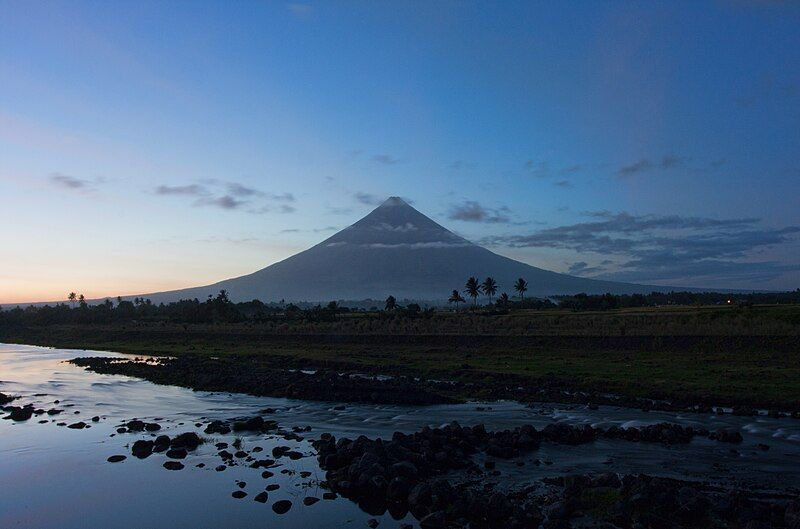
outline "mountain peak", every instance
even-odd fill
[[[375,248],[414,248],[460,246],[472,244],[448,230],[420,212],[400,197],[391,196],[363,218],[321,243],[324,247],[340,247],[345,245]]]
[[[389,207],[404,206],[408,206],[409,204],[401,198],[396,196],[391,196],[378,207]]]

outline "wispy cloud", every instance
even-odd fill
[[[761,227],[759,218],[714,219],[701,217],[638,215],[602,211],[585,213],[591,221],[541,230],[530,234],[492,237],[484,240],[484,244],[514,247],[531,247],[570,250],[581,254],[614,255],[620,258],[619,264],[606,263],[599,267],[574,263],[572,272],[625,281],[701,281],[706,278],[731,281],[773,279],[788,271],[800,269],[800,263],[790,264],[755,259],[766,248],[795,242],[800,231],[798,225],[779,228]]]
[[[797,98],[800,94],[800,84],[793,80],[786,78],[778,78],[775,74],[768,73],[755,81],[740,95],[736,99],[737,106],[748,107],[770,100],[785,100]]]
[[[476,201],[465,201],[464,203],[452,205],[448,217],[449,219],[470,222],[497,223],[509,223],[508,213],[511,211],[505,206],[497,208],[486,208]]]
[[[217,207],[221,209],[230,210],[237,209],[246,204],[248,202],[237,199],[229,195],[223,195],[223,196],[211,198],[202,198],[195,202],[195,206],[208,206]]]
[[[377,163],[388,165],[395,165],[399,163],[400,159],[394,157],[387,154],[376,154],[371,157],[371,160]]]
[[[670,154],[666,154],[659,160],[654,161],[648,158],[643,158],[632,163],[621,166],[617,171],[618,177],[628,177],[658,169],[665,170],[676,168],[682,165],[686,162],[686,158]]]
[[[385,200],[380,197],[373,194],[362,192],[356,192],[353,196],[359,203],[372,206],[379,205]]]
[[[50,183],[61,188],[76,191],[87,191],[93,189],[97,181],[93,181],[79,178],[59,173],[54,173],[49,176]]]
[[[241,210],[253,214],[276,213],[292,213],[296,211],[295,207],[291,205],[296,199],[292,193],[269,193],[238,182],[227,182],[214,179],[202,180],[202,182],[182,185],[170,185],[164,184],[156,186],[153,190],[154,195],[184,197],[195,199],[190,203],[196,207],[214,207],[225,210]]]
[[[530,174],[538,178],[545,178],[551,175],[550,167],[548,161],[536,161],[532,159],[528,159],[524,165],[524,169]]]
[[[191,196],[205,196],[210,194],[209,190],[204,186],[197,184],[191,184],[189,185],[181,185],[177,186],[163,185],[159,185],[154,189],[154,193],[158,195],[168,195]]]

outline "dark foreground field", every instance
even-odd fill
[[[184,325],[150,322],[104,325],[21,326],[0,328],[0,341],[176,357],[154,364],[82,360],[83,365],[102,372],[128,374],[163,383],[212,390],[225,390],[308,399],[420,403],[474,399],[561,400],[605,403],[611,393],[622,397],[617,403],[639,407],[694,407],[728,406],[748,414],[753,406],[789,412],[800,412],[800,306],[757,306],[753,307],[682,307],[631,309],[603,312],[517,311],[506,314],[436,313],[423,318],[393,317],[382,314],[345,314],[328,321],[272,321],[246,324]],[[393,375],[389,382],[331,375],[342,372]],[[660,399],[668,402],[649,403],[641,399]],[[316,373],[300,373],[297,369],[315,369]]]

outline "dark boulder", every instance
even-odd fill
[[[423,529],[436,529],[443,528],[447,526],[447,519],[446,515],[444,511],[439,510],[431,513],[424,517],[420,521],[420,527]]]
[[[743,442],[743,437],[739,431],[720,428],[711,433],[709,436],[710,439],[719,441],[720,442],[732,443],[737,444]]]
[[[272,505],[272,509],[275,513],[280,515],[284,514],[290,510],[292,506],[292,502],[288,500],[279,500]]]
[[[183,459],[187,457],[188,453],[186,449],[182,448],[175,448],[169,449],[166,453],[166,457],[173,459]]]
[[[137,440],[132,446],[132,455],[138,458],[142,459],[146,458],[152,454],[154,446],[154,442],[149,440]]]
[[[219,420],[215,420],[208,424],[206,428],[204,429],[204,433],[209,434],[218,434],[223,435],[227,434],[231,432],[231,428],[228,424],[224,422]]]
[[[145,427],[145,423],[140,420],[132,420],[124,425],[128,431],[135,432],[140,432],[144,431]]]
[[[11,420],[20,422],[29,420],[33,416],[34,408],[31,404],[23,407],[10,406],[5,409],[10,412],[6,418]]]
[[[191,451],[197,448],[204,441],[194,432],[185,432],[173,438],[170,443],[170,448],[184,448]]]

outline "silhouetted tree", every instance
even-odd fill
[[[523,278],[519,278],[514,284],[514,288],[519,294],[521,300],[524,300],[524,294],[528,289],[528,284]]]
[[[455,303],[456,305],[456,310],[458,310],[458,304],[461,302],[465,302],[465,300],[460,294],[457,290],[453,290],[451,295],[448,301],[450,303]]]
[[[489,297],[490,305],[492,302],[492,298],[496,293],[498,288],[496,280],[491,277],[487,277],[484,281],[481,286],[482,291]]]
[[[507,307],[509,304],[509,298],[508,294],[504,292],[499,296],[497,304],[502,307]]]
[[[392,311],[396,309],[397,306],[395,297],[391,295],[386,299],[385,304],[385,310],[388,311]]]
[[[473,298],[473,302],[474,306],[477,306],[477,299],[481,292],[481,288],[478,280],[474,277],[470,277],[467,281],[465,285],[465,291],[469,296]]]
[[[74,292],[70,292],[68,296],[68,299],[71,304],[73,308],[77,298],[77,294]]]
[[[79,306],[82,308],[87,306],[84,295],[82,294],[81,294],[78,296]]]

